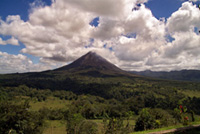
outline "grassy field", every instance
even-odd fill
[[[200,97],[200,92],[195,90],[181,90],[180,92],[186,95],[186,96],[193,97],[198,97],[196,98]]]
[[[154,132],[158,132],[172,129],[177,129],[185,127],[187,126],[185,126],[181,124],[182,125],[178,125],[166,127],[152,130],[143,131],[131,133],[132,134],[146,134]],[[188,126],[195,125],[196,125],[200,124],[200,121],[199,120],[195,122],[189,124]],[[183,134],[181,133],[175,132],[173,133],[168,133],[171,134]],[[191,131],[192,132],[193,130],[194,129],[190,130],[188,130],[188,132]],[[190,134],[190,133],[182,133],[185,134]],[[192,134],[197,134],[195,133],[191,133]],[[195,128],[194,130],[196,131]]]
[[[59,109],[66,108],[70,103],[71,105],[71,102],[66,100],[60,100],[59,98],[53,97],[49,97],[47,100],[40,102],[32,100],[30,103],[31,107],[31,108],[33,111],[37,111],[42,108],[45,107],[51,109]]]
[[[47,124],[45,128],[44,129],[44,133],[42,134],[66,134],[66,125],[64,121],[57,120],[55,121],[47,121]]]
[[[59,120],[57,120],[53,121],[50,120],[46,121],[46,127],[44,129],[44,133],[42,134],[66,134],[66,125],[65,121]],[[98,119],[96,120],[95,118],[94,120],[90,120],[96,122],[98,125],[99,130],[103,130],[103,120]],[[129,121],[130,125],[134,126],[135,124],[135,120],[131,120]],[[125,120],[124,123],[125,124],[128,122]]]
[[[40,109],[45,107],[51,109],[63,109],[68,107],[71,103],[71,101],[63,100],[58,99],[60,98],[52,97],[48,97],[45,101],[41,101],[41,102],[38,101],[33,99],[30,101],[31,109],[31,110],[36,111],[37,111]],[[46,125],[44,129],[44,133],[42,134],[66,134],[66,125],[65,121],[60,120],[56,120],[52,121],[53,120],[47,120],[46,123]],[[182,125],[178,125],[174,126],[170,126],[168,127],[151,130],[139,132],[135,132],[131,134],[147,134],[152,132],[156,132],[173,129],[184,127],[186,127]],[[103,120],[99,119],[93,119],[95,120],[90,120],[96,122],[98,125],[99,130],[103,130]],[[198,131],[200,131],[199,129],[193,129],[191,130],[186,131],[183,134],[200,134]],[[194,91],[188,91],[188,93],[187,90],[183,93],[187,94],[192,97],[193,96],[200,96],[200,94],[198,94]],[[189,125],[191,125],[200,124],[200,116],[195,115],[196,122],[195,122]],[[136,116],[133,119],[135,120],[131,120],[130,119],[129,124],[134,127],[131,128],[134,128]],[[169,133],[172,134],[182,134],[182,133],[175,132],[173,133]],[[28,99],[30,98],[22,98],[22,100]],[[125,119],[124,124],[127,124],[127,122]]]
[[[145,131],[141,131],[132,133],[130,134],[146,134],[154,132],[158,132],[168,130],[177,128],[184,127],[183,125],[177,125],[175,126],[171,126],[157,129],[149,130]]]
[[[47,121],[47,126],[46,126],[43,134],[66,134],[66,125],[64,121]],[[146,134],[154,132],[158,132],[172,129],[181,128],[186,126],[180,125],[176,125],[178,126],[172,126],[158,129],[145,131],[139,132],[135,132],[131,134]],[[170,134],[200,134],[200,128],[194,128],[196,129],[187,130],[185,131],[169,133]],[[91,120],[97,122],[100,128],[102,128],[103,127],[102,120]],[[133,124],[135,123],[133,119],[130,123]],[[197,124],[199,123],[200,125],[200,122],[197,122],[193,124]]]
[[[37,111],[42,108],[44,107],[52,109],[59,109],[66,108],[69,104],[70,106],[71,102],[66,100],[61,100],[58,98],[53,97],[49,97],[46,101],[38,102],[33,100],[30,102],[31,108],[33,111]],[[42,134],[66,134],[66,125],[65,121],[60,120],[52,121],[48,120],[45,128],[44,129],[44,133]],[[148,133],[161,131],[178,128],[185,127],[182,125],[175,125],[177,126],[173,126],[151,130],[139,132],[135,132],[132,134],[148,134]],[[103,120],[97,119],[96,121],[95,119],[91,121],[93,121],[97,123],[99,127],[100,130],[104,129],[103,128]],[[200,116],[195,116],[196,120],[197,120],[196,122],[191,124],[191,125],[200,124]],[[198,131],[195,129],[193,130],[189,131],[187,131],[187,133],[183,133],[185,134],[192,134],[196,131]],[[135,121],[136,120],[131,120],[129,121],[130,125],[134,127],[135,123]],[[125,119],[124,124],[127,124],[127,122]],[[172,134],[181,134],[179,133],[169,133]],[[190,92],[190,95],[192,95],[192,92]],[[138,117],[134,117],[134,119],[135,119]],[[198,134],[200,133],[196,133],[194,134]]]

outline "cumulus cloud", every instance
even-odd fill
[[[22,51],[23,53],[27,53],[31,54],[35,56],[44,57],[48,57],[52,59],[58,59],[62,58],[66,61],[68,58],[68,50],[78,47],[82,47],[88,42],[89,38],[89,33],[86,31],[89,31],[91,27],[89,23],[91,20],[89,15],[87,18],[87,15],[72,8],[73,7],[63,8],[57,7],[56,3],[51,6],[41,7],[39,8],[29,15],[29,21],[25,22],[19,18],[21,16],[8,16],[5,22],[1,20],[0,34],[5,35],[12,35],[18,38],[26,47]]]
[[[95,15],[99,16],[115,18],[123,17],[127,15],[128,12],[129,14],[135,5],[145,3],[149,0],[89,0],[85,1],[81,0],[65,0],[64,2],[82,10],[86,12],[94,13]]]
[[[44,7],[45,5],[45,3],[41,0],[36,0],[31,3],[30,4],[31,9],[29,10],[41,7]]]
[[[152,55],[150,57],[147,61],[146,65],[150,66],[156,70],[171,70],[192,69],[199,69],[200,62],[198,59],[200,56],[199,51],[200,53],[200,38],[199,33],[194,30],[200,28],[200,26],[198,22],[200,22],[200,14],[199,10],[196,6],[189,2],[186,2],[182,4],[182,8],[181,6],[178,11],[174,12],[171,17],[169,17],[167,21],[166,28],[168,29],[170,36],[174,39],[172,42],[168,42],[164,45],[159,48],[157,52],[156,52]]]
[[[50,69],[50,67],[45,65],[46,64],[34,64],[30,59],[25,56],[21,54],[16,55],[12,55],[5,52],[1,52],[0,50],[0,69],[1,67],[0,72],[1,74],[8,73],[25,72],[34,71],[38,71]]]
[[[4,21],[0,19],[0,35],[10,36],[13,38],[6,40],[2,40],[0,37],[0,44],[4,45],[8,44],[19,45],[18,41],[22,42],[25,46],[21,51],[23,53],[27,53],[40,58],[40,63],[34,67],[42,71],[41,65],[49,65],[49,68],[56,65],[61,65],[71,62],[89,51],[94,51],[105,57],[110,61],[123,69],[132,70],[143,70],[147,69],[158,70],[169,70],[191,68],[195,68],[199,67],[199,63],[196,59],[199,55],[200,35],[196,32],[200,27],[200,13],[198,7],[190,2],[184,2],[181,7],[168,18],[157,19],[152,13],[151,10],[146,8],[144,4],[147,0],[89,0],[85,1],[81,0],[54,0],[50,6],[46,6],[39,0],[31,4],[32,6],[28,21],[22,20],[19,15],[10,16]],[[98,27],[94,27],[89,24],[97,17],[99,17]],[[26,61],[24,66],[34,65],[26,56],[25,59],[18,62]],[[14,57],[20,57],[20,55],[9,55],[4,53],[4,59],[7,57],[7,59]],[[171,42],[168,37],[175,39]],[[3,65],[6,60],[1,60]],[[24,68],[20,68],[19,70],[27,70]]]
[[[174,12],[170,18],[168,18],[167,22],[167,26],[170,33],[179,32],[184,32],[193,31],[195,27],[200,28],[200,23],[199,25],[200,19],[200,14],[199,10],[196,6],[189,2],[186,2],[182,4],[182,6],[178,11]]]
[[[166,43],[165,36],[165,22],[162,20],[158,20],[154,17],[149,9],[146,9],[144,5],[142,5],[140,9],[132,12],[126,19],[124,22],[124,34],[129,36],[132,32],[135,37],[131,38],[123,36],[119,37],[116,43],[114,43],[118,45],[113,46],[113,50],[114,50],[116,55],[120,60],[132,62],[143,61],[151,55],[151,53],[155,51],[161,46]]]
[[[120,36],[124,31],[124,30],[121,23],[123,22],[118,21],[105,18],[100,18],[100,25],[92,31],[92,37],[96,39],[107,40],[109,40],[114,37]]]
[[[77,8],[79,8],[83,10],[88,12],[92,12],[96,14],[96,15],[111,16],[117,16],[122,14],[124,9],[123,10],[124,6],[124,2],[128,0],[121,1],[123,0],[100,0],[102,1],[96,0],[89,0],[85,1],[81,0],[68,0],[64,2],[74,5]]]
[[[2,40],[4,39],[0,38],[0,45],[8,45],[6,44],[14,45],[18,46],[19,44],[18,40],[15,38],[13,37],[7,40]]]

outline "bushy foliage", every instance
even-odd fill
[[[64,119],[64,115],[65,111],[64,109],[51,109],[44,107],[38,111],[45,119],[52,120],[60,120]]]
[[[44,120],[42,116],[38,113],[29,111],[29,104],[26,102],[22,104],[16,104],[4,101],[0,103],[0,134],[12,133],[23,134],[42,134],[43,130]]]
[[[144,110],[143,108],[139,115],[138,119],[136,120],[135,131],[141,131],[151,129],[153,129],[165,126],[172,125],[174,122],[174,118],[173,120],[172,115],[170,115],[167,111],[160,109],[151,109],[145,108]]]
[[[174,125],[174,122],[175,120],[171,114],[166,110],[161,109],[157,108],[153,108],[155,109],[150,109],[150,111],[149,111],[151,115],[155,120],[155,128],[163,127],[167,126]]]
[[[145,109],[147,108],[143,109],[142,110],[139,115],[138,119],[136,120],[135,131],[141,131],[149,129],[153,129],[155,126],[156,121],[155,120],[151,114],[150,115],[149,109]]]
[[[28,110],[25,110],[26,112],[19,111],[20,115],[22,112],[24,116],[22,119],[28,122],[35,122],[32,116],[35,116],[35,121],[40,119],[36,117],[42,117],[49,120],[60,120],[65,118],[67,125],[67,131],[71,134],[80,132],[79,130],[86,132],[89,130],[93,133],[96,133],[96,125],[92,126],[92,122],[87,122],[86,119],[102,119],[107,118],[108,120],[105,124],[105,133],[124,133],[131,128],[128,124],[121,123],[126,119],[128,112],[132,112],[139,116],[136,122],[135,130],[139,131],[140,130],[152,129],[182,122],[184,118],[180,116],[180,110],[177,106],[180,101],[187,107],[191,117],[187,115],[190,120],[194,120],[194,114],[199,114],[200,108],[200,98],[186,96],[180,91],[185,89],[180,83],[175,89],[176,82],[160,81],[148,79],[144,80],[137,78],[126,78],[125,80],[122,78],[116,78],[103,80],[99,78],[99,83],[94,78],[95,83],[82,80],[76,81],[75,89],[67,84],[65,85],[66,80],[63,75],[62,81],[58,80],[62,85],[52,83],[47,79],[44,80],[50,82],[53,87],[49,89],[39,89],[40,85],[35,88],[22,85],[15,87],[0,87],[0,101],[5,100],[14,101],[18,98],[28,98],[35,101],[45,101],[51,97],[55,97],[61,99],[69,100],[71,105],[67,105],[68,110],[62,109],[43,108],[36,112],[32,112]],[[2,114],[2,120],[7,120],[10,118],[15,116],[15,111],[11,108],[8,109],[12,109],[11,115]],[[17,128],[15,124],[14,127],[8,127],[6,131],[10,131],[18,133],[21,128],[20,126]],[[24,109],[17,107],[20,105],[14,104],[8,104],[17,109]],[[24,130],[26,127],[24,121],[19,123],[22,124]],[[61,90],[57,87],[65,88],[69,91]],[[80,126],[90,127],[86,130]],[[49,87],[48,83],[44,83],[45,87]],[[55,82],[57,78],[56,79],[51,82]],[[30,124],[26,123],[30,126]]]
[[[66,129],[67,127],[66,131],[67,129],[67,134],[75,134],[79,133],[79,128],[80,130],[81,125],[85,119],[83,119],[85,118],[80,115],[82,114],[76,113],[72,113],[68,112],[70,113],[66,113],[66,117],[65,117],[67,122]]]
[[[131,132],[131,126],[130,128],[128,121],[127,124],[124,124],[124,119],[122,118],[110,118],[108,121],[108,123],[105,123],[104,126],[105,130],[105,134],[127,134]]]
[[[42,90],[34,88],[31,88],[25,85],[19,85],[21,86],[13,87],[8,87],[2,88],[1,86],[0,91],[1,95],[0,96],[0,100],[3,97],[8,96],[12,99],[13,97],[20,96],[27,96],[31,98],[35,98],[39,101],[42,102],[40,101],[45,101],[47,98],[51,96],[66,100],[72,100],[77,99],[77,95],[70,91],[58,90],[60,91],[52,91],[48,89],[42,89]]]
[[[84,121],[80,123],[80,128],[79,126],[78,134],[100,134],[99,129],[98,131],[98,126],[96,122],[88,120],[84,120]]]

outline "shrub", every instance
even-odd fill
[[[18,105],[13,103],[7,102],[1,102],[0,105],[0,134],[4,134],[8,133],[17,134],[15,133],[22,134],[42,134],[43,131],[44,119],[38,112],[33,112],[29,111],[29,104],[26,102],[22,104]]]

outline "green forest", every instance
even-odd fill
[[[29,73],[26,80],[17,74],[13,75],[2,75],[0,81],[0,134],[45,134],[49,133],[60,134],[122,134],[135,133],[139,131],[149,130],[176,125],[189,125],[200,120],[200,92],[199,90],[200,84],[195,82],[191,82],[171,81],[147,78],[145,77],[131,76],[127,77],[123,76],[117,77],[108,76],[102,77],[87,76],[83,75],[78,76],[74,75],[70,75],[66,78],[66,74],[62,76],[58,77],[58,75],[42,77],[31,77]]]

